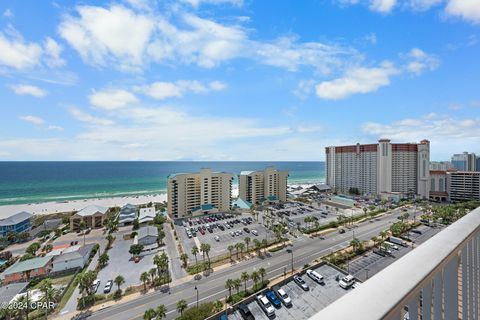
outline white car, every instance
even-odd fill
[[[307,275],[312,279],[317,282],[317,283],[322,284],[324,283],[324,279],[323,276],[318,273],[317,272],[310,269],[306,271]]]
[[[96,293],[100,285],[100,282],[102,282],[98,279],[94,280],[94,281],[92,285],[92,289],[93,293]]]
[[[353,276],[352,275],[348,275],[344,277],[339,281],[339,286],[343,288],[343,289],[347,289],[351,287],[354,284],[355,280]]]
[[[220,237],[217,235],[213,238],[218,242],[220,241]]]
[[[258,232],[255,230],[251,230],[251,232],[254,236],[258,236]]]
[[[261,308],[269,318],[275,315],[275,309],[268,299],[263,295],[258,295],[256,298],[257,302]]]
[[[291,299],[286,292],[282,289],[279,289],[276,291],[277,295],[282,302],[285,306],[290,306],[292,305],[292,301]]]

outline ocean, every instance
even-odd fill
[[[179,161],[167,162],[157,162],[0,162],[0,205],[35,203],[55,201],[64,201],[81,199],[102,198],[122,196],[129,196],[166,193],[166,183],[168,174],[184,172],[195,172],[202,168],[210,168],[215,171],[229,172],[237,175],[244,170],[259,170],[271,165],[280,170],[289,170],[289,184],[307,184],[325,182],[325,162],[221,162]],[[236,177],[233,184],[237,184]]]

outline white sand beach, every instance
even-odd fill
[[[61,202],[49,202],[30,204],[20,204],[0,206],[0,219],[4,219],[14,214],[22,211],[26,211],[37,215],[63,212],[78,211],[89,205],[98,205],[106,207],[122,206],[128,203],[135,204],[145,204],[151,202],[162,202],[167,200],[167,194],[156,194],[154,195],[146,195],[134,196],[118,197],[94,199],[76,200]]]

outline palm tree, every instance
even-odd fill
[[[149,274],[151,278],[151,282],[153,283],[155,278],[155,276],[157,272],[158,271],[154,268],[151,268],[148,273],[149,273]]]
[[[114,283],[117,285],[118,289],[119,290],[120,290],[120,286],[125,283],[125,280],[123,276],[119,275],[116,278],[115,276]]]
[[[198,247],[197,246],[193,246],[195,247],[192,247],[191,252],[192,256],[193,254],[195,258],[195,263],[198,264],[197,258],[197,254],[199,253]]]
[[[235,246],[236,252],[236,256],[238,260],[239,254],[239,243],[236,243]]]
[[[241,286],[241,280],[239,279],[234,279],[233,282],[233,287],[236,289],[237,293],[238,295],[239,293],[239,289]]]
[[[79,224],[79,230],[83,232],[83,241],[85,246],[85,235],[86,237],[84,230],[85,232],[86,227],[86,223],[82,220]]]
[[[167,317],[166,316],[167,308],[163,304],[159,306],[158,306],[155,311],[156,311],[156,320],[160,320]]]
[[[259,240],[255,239],[253,241],[255,248],[255,249],[259,255],[261,247],[261,242]]]
[[[260,268],[259,268],[258,272],[261,278],[262,284],[264,281],[264,277],[266,274],[266,269],[262,267]]]
[[[183,311],[188,308],[187,302],[183,299],[182,299],[178,301],[176,305],[177,311],[182,315],[183,315]]]
[[[209,252],[211,249],[211,248],[210,244],[202,244],[201,247],[201,251],[207,255],[208,263],[209,269],[210,267],[210,261]],[[203,249],[202,247],[203,245]]]
[[[107,253],[105,252],[102,254],[101,254],[98,260],[98,261],[100,265],[100,267],[104,267],[108,262],[109,261],[109,257]]]
[[[230,256],[230,260],[232,260],[232,252],[234,248],[234,246],[230,245],[227,247],[228,252],[229,250]]]
[[[374,246],[375,247],[376,247],[379,240],[377,236],[373,236],[371,239],[372,242],[373,240]]]
[[[266,254],[266,249],[268,245],[268,241],[266,239],[262,239],[262,245],[264,249],[264,253]]]
[[[140,276],[140,281],[142,281],[144,286],[144,291],[146,291],[146,283],[149,279],[149,275],[148,272],[142,272]]]
[[[260,277],[258,272],[257,271],[253,271],[251,275],[251,279],[254,281],[254,287],[258,286],[257,285],[257,283]]]
[[[183,268],[186,268],[188,259],[188,255],[185,253],[184,253],[180,255],[180,259],[181,259],[183,264]]]
[[[241,277],[241,279],[244,283],[244,291],[246,292],[247,289],[246,288],[247,281],[250,279],[250,276],[248,272],[242,272]]]
[[[113,235],[109,233],[106,237],[106,239],[108,242],[108,243],[107,247],[111,247],[112,242],[113,244],[114,239]]]
[[[48,316],[48,308],[49,302],[54,301],[55,301],[57,296],[58,296],[58,292],[57,290],[53,288],[51,279],[47,278],[41,281],[39,288],[42,293],[43,293],[43,297],[42,300],[44,300],[47,306],[45,309],[45,318],[49,317]]]
[[[250,237],[246,237],[244,240],[246,247],[246,252],[250,251],[249,250],[249,245],[251,241],[251,238]]]
[[[150,308],[151,309],[147,309],[144,313],[143,318],[145,320],[150,320],[154,319],[156,314],[155,310]]]
[[[243,251],[245,247],[244,243],[240,242],[239,244],[238,242],[238,247],[240,251],[241,257],[243,257]]]
[[[234,285],[234,283],[232,279],[227,279],[225,284],[225,288],[229,290],[229,295],[231,298],[231,290]]]
[[[352,247],[354,252],[356,252],[359,248],[361,243],[360,242],[357,238],[355,238],[351,240],[350,244]]]
[[[384,241],[388,235],[388,232],[384,230],[380,232],[380,236],[382,241]]]
[[[201,243],[200,246],[200,250],[202,253],[203,257],[203,261],[205,262],[205,258],[206,250],[205,252],[206,245],[205,243]]]

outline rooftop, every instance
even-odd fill
[[[151,226],[144,226],[146,227],[141,227],[138,231],[138,239],[140,239],[147,236],[158,236],[158,231],[157,227]]]
[[[244,199],[239,198],[233,202],[232,205],[234,207],[236,207],[242,209],[250,209],[252,206],[252,204]]]
[[[11,266],[6,270],[4,271],[3,276],[12,274],[40,268],[44,267],[52,258],[51,256],[46,256],[44,257],[40,257],[34,258],[27,260],[18,262]]]
[[[91,216],[96,214],[99,213],[103,215],[104,214],[108,211],[108,208],[102,206],[94,205],[90,205],[81,210],[82,211],[77,212],[77,215],[84,216]]]
[[[13,283],[3,286],[0,287],[0,303],[3,307],[4,306],[8,304],[14,299],[16,295],[24,291],[26,288],[28,284],[27,282],[21,282],[19,283]]]
[[[33,215],[30,213],[23,211],[24,212],[20,212],[9,217],[0,221],[0,226],[8,226],[17,224],[32,217]]]

